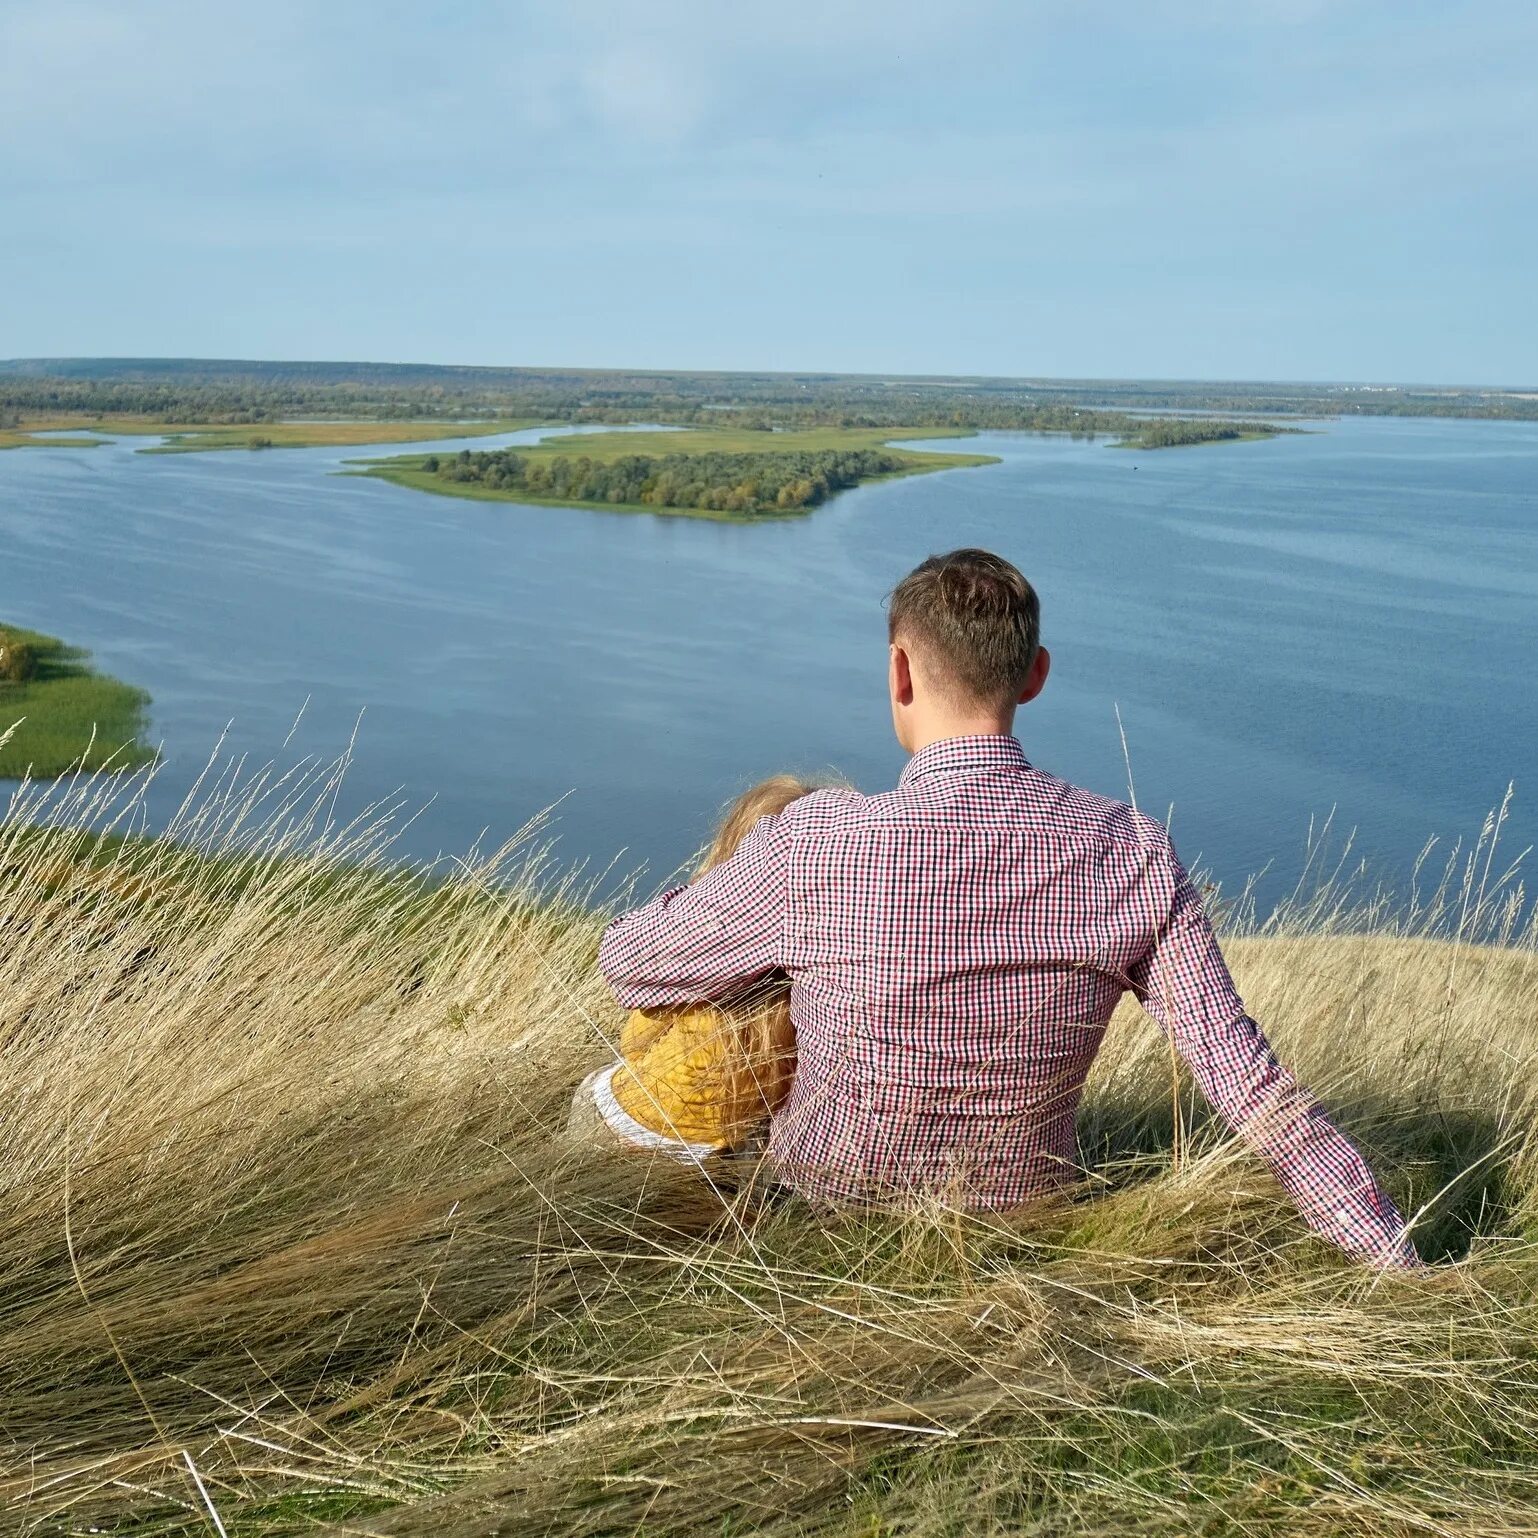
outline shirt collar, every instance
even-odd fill
[[[1031,767],[1018,740],[1013,735],[993,734],[977,734],[942,739],[926,746],[911,757],[899,780],[899,786],[904,787],[924,776],[934,773],[952,773],[973,774],[1023,769]]]

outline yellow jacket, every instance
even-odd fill
[[[794,1064],[794,1038],[785,1008],[735,1015],[709,1005],[630,1013],[620,1037],[621,1063],[612,1077],[612,1092],[620,1107],[639,1124],[660,1135],[724,1150],[742,1146],[753,1127],[779,1106],[788,1090]]]

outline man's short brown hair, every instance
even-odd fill
[[[911,643],[929,665],[971,702],[992,705],[1015,701],[1023,690],[1040,645],[1040,606],[1036,591],[1018,569],[1000,557],[981,549],[967,548],[929,557],[897,585],[889,599],[889,638]]]

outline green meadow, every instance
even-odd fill
[[[179,453],[237,449],[327,447],[403,443],[495,435],[546,424],[530,419],[502,419],[472,422],[420,421],[292,421],[235,426],[162,428],[167,440],[142,452],[150,453]]]
[[[0,429],[0,449],[30,446],[87,447],[98,445],[100,438],[74,435],[87,433],[163,437],[166,441],[146,447],[143,453],[179,453],[244,449],[369,446],[494,435],[548,424],[537,418],[498,418],[472,421],[418,420],[301,420],[213,425],[168,422],[144,415],[116,414],[104,416],[55,415],[23,419],[16,427]],[[40,438],[38,432],[70,432],[70,437]]]
[[[50,778],[83,767],[87,770],[130,767],[149,762],[155,755],[138,741],[145,729],[149,696],[142,690],[97,672],[89,664],[87,653],[51,636],[11,626],[0,629],[0,645],[27,645],[36,656],[36,672],[22,682],[0,681],[0,778]]]
[[[32,446],[61,448],[82,448],[98,446],[103,440],[97,437],[75,436],[45,438],[37,436],[34,431],[20,428],[0,428],[0,450]]]

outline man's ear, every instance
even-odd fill
[[[1039,647],[1030,669],[1025,686],[1018,699],[1018,703],[1023,704],[1033,700],[1042,690],[1049,674],[1051,660],[1049,651],[1044,647]]]
[[[890,685],[892,697],[897,704],[904,706],[911,705],[913,700],[913,687],[911,667],[908,655],[902,646],[894,644],[890,648]]]

